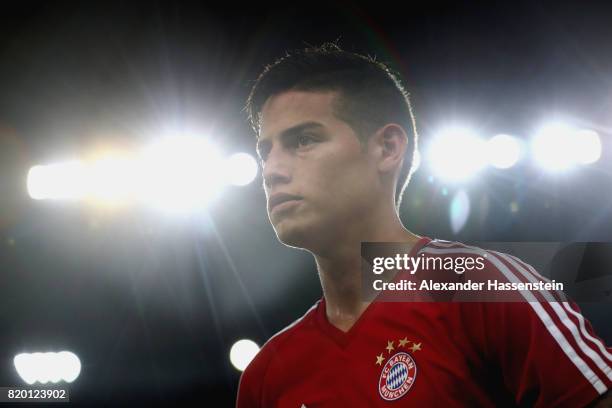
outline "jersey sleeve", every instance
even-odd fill
[[[515,397],[515,403],[520,406],[532,406],[539,407],[560,406],[583,407],[593,402],[612,387],[612,352],[594,332],[591,325],[574,302],[562,297],[552,296],[560,301],[547,301],[540,299],[528,302],[490,303],[486,305],[485,317],[491,358],[498,366],[501,371],[505,386]],[[536,274],[532,267],[515,258],[503,264],[510,271],[519,276],[524,272]]]

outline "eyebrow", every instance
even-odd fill
[[[322,128],[325,126],[318,122],[312,121],[302,123],[289,128],[281,132],[279,137],[282,139],[298,134],[306,130],[318,128]],[[256,151],[261,158],[261,153],[262,149],[269,148],[271,144],[270,140],[266,140],[258,139],[256,146]]]

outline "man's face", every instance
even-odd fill
[[[333,104],[336,92],[287,91],[269,98],[264,105],[261,114],[261,127],[257,150],[262,158],[264,183],[268,206],[268,215],[280,241],[291,246],[312,249],[339,230],[347,228],[366,216],[377,195],[376,167],[350,126],[334,115]]]

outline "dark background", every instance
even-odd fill
[[[0,8],[0,380],[2,386],[21,384],[11,359],[21,351],[71,350],[79,356],[84,367],[72,388],[72,400],[83,404],[131,402],[164,403],[199,401],[205,406],[232,406],[240,373],[228,361],[229,348],[237,339],[248,337],[260,344],[301,315],[322,295],[313,261],[307,253],[288,249],[277,242],[267,219],[260,177],[248,187],[228,189],[208,210],[182,216],[170,216],[138,207],[116,210],[84,207],[76,203],[33,201],[27,195],[25,181],[28,167],[80,154],[103,142],[133,147],[152,139],[167,127],[203,129],[226,153],[244,151],[254,154],[254,140],[242,109],[251,84],[264,65],[288,50],[335,40],[345,49],[375,55],[401,72],[411,94],[423,146],[443,124],[463,120],[486,136],[506,132],[527,140],[544,120],[559,117],[600,132],[603,146],[602,159],[593,165],[559,175],[544,173],[526,160],[510,170],[489,170],[466,185],[449,185],[430,179],[426,167],[415,174],[400,212],[408,228],[419,235],[463,241],[612,241],[612,142],[612,12],[606,4],[516,1],[484,5],[454,2],[372,3],[335,2],[290,4],[205,4],[173,2],[121,3],[3,2]],[[448,210],[451,198],[461,188],[467,189],[473,208],[466,227],[455,235],[450,228]],[[612,341],[609,304],[586,304],[583,311],[609,345]],[[510,203],[515,202],[519,211],[510,212]]]

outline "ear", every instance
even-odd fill
[[[408,146],[408,138],[406,133],[400,125],[391,123],[380,128],[371,139],[372,147],[377,153],[377,166],[379,171],[383,173],[393,172],[400,167]]]

